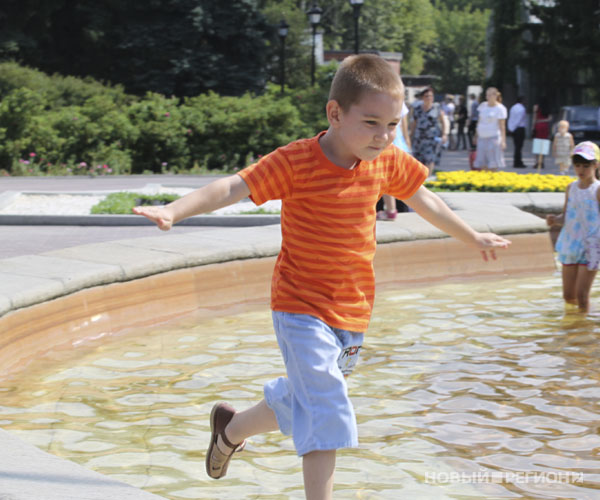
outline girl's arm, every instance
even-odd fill
[[[575,183],[571,183],[567,188],[565,192],[565,200],[562,213],[558,215],[551,214],[547,215],[546,219],[547,225],[551,227],[557,225],[555,226],[560,226],[564,224],[564,218],[566,211],[567,206],[569,189]],[[597,190],[597,195],[600,196],[600,194]],[[599,200],[600,202],[600,197]]]
[[[570,133],[569,136],[570,142],[571,154],[575,146],[574,141],[574,139],[572,135]]]
[[[499,127],[501,136],[501,143],[502,149],[506,149],[506,131],[505,124],[506,120],[504,119],[499,119],[498,122]]]
[[[555,159],[556,157],[557,139],[558,134],[555,134],[555,135],[552,142],[552,155]]]
[[[250,191],[245,181],[238,175],[233,175],[212,182],[165,206],[142,206],[133,208],[133,213],[144,216],[156,223],[161,230],[168,230],[176,223],[190,216],[212,211],[235,203],[250,195]]]
[[[426,220],[446,233],[473,247],[480,249],[485,260],[487,260],[487,255],[486,251],[490,249],[492,258],[496,258],[493,249],[497,247],[506,248],[512,243],[504,238],[493,233],[479,233],[469,226],[448,207],[441,198],[426,188],[421,186],[413,196],[405,200],[406,204]]]

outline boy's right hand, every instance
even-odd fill
[[[137,206],[132,209],[133,213],[135,214],[144,216],[156,224],[158,228],[164,231],[170,230],[173,224],[173,216],[167,208],[163,206]]]

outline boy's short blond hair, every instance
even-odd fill
[[[560,120],[558,123],[558,127],[565,127],[568,131],[569,127],[569,122],[566,120]]]
[[[361,54],[347,57],[340,65],[335,75],[330,88],[329,100],[336,100],[343,110],[348,110],[350,106],[357,103],[365,92],[378,92],[385,93],[400,100],[404,100],[404,86],[400,76],[389,63],[379,56],[372,54]]]

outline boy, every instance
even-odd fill
[[[451,235],[486,252],[496,247],[506,248],[510,242],[494,234],[475,232],[453,213],[440,198],[422,186],[427,174],[426,167],[392,145],[401,116],[404,88],[399,76],[386,61],[374,55],[364,54],[347,58],[340,66],[333,81],[326,110],[330,128],[311,139],[299,140],[277,150],[235,175],[218,180],[164,207],[135,207],[134,212],[149,218],[164,230],[186,217],[232,204],[248,196],[258,205],[272,199],[282,199],[281,224],[283,240],[273,275],[271,305],[275,330],[288,375],[265,384],[265,398],[255,406],[240,412],[223,403],[216,404],[211,414],[212,435],[206,460],[207,473],[214,478],[224,477],[231,455],[252,435],[279,429],[285,434],[292,435],[298,455],[303,457],[304,486],[307,499],[332,499],[336,449],[357,446],[357,425],[344,378],[355,365],[370,316],[374,295],[373,257],[375,250],[374,228],[376,217],[376,203],[383,193],[402,199],[427,220]]]

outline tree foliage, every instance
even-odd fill
[[[267,39],[272,35],[272,30],[253,0],[230,0],[226,2],[215,2],[211,0],[48,0],[4,0],[0,6],[0,55],[3,59],[12,58],[51,73],[56,72],[78,76],[89,76],[122,84],[130,91],[140,94],[149,91],[180,95],[194,95],[214,88],[225,94],[238,95],[246,91],[262,91],[266,82]]]
[[[50,73],[79,76],[91,76],[101,81],[122,84],[127,91],[142,95],[148,91],[181,97],[197,95],[211,90],[224,95],[240,95],[247,91],[262,93],[268,81],[280,83],[281,41],[277,35],[277,24],[284,18],[290,27],[285,43],[286,83],[292,88],[306,88],[310,82],[312,28],[306,14],[313,0],[231,0],[224,2],[209,0],[21,0],[3,0],[0,4],[0,60],[14,60]],[[448,90],[463,87],[464,81],[478,78],[483,66],[484,6],[492,0],[366,0],[360,11],[359,36],[361,49],[403,53],[402,70],[403,74],[437,73]],[[319,0],[323,12],[319,28],[326,49],[353,51],[355,39],[353,9],[347,0]]]
[[[556,110],[560,105],[587,102],[597,102],[599,97],[596,87],[600,71],[600,11],[596,0],[579,0],[576,5],[570,0],[555,0],[551,2],[539,0],[494,0],[492,17],[494,34],[490,44],[494,70],[490,81],[498,86],[518,87],[517,67],[529,74],[531,93],[529,100],[533,102],[545,96]]]
[[[439,2],[436,6],[435,17],[434,15],[436,39],[427,52],[425,69],[429,73],[441,76],[440,85],[445,91],[455,93],[464,93],[468,84],[481,84],[485,77],[486,31],[489,22],[490,10],[475,9],[469,6],[459,7],[449,7],[443,2]]]

